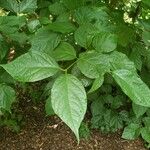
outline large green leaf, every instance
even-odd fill
[[[14,101],[15,101],[16,95],[14,90],[10,87],[4,84],[0,84],[0,109],[3,109],[8,111],[11,112],[11,106]]]
[[[55,60],[59,61],[68,60],[72,60],[76,58],[76,52],[73,46],[66,42],[62,42],[52,53],[53,58],[55,58]]]
[[[106,73],[107,71],[108,73],[110,69],[110,65],[109,60],[110,60],[109,55],[99,53],[92,51],[93,52],[89,52],[81,54],[77,63],[78,67],[84,75],[90,78],[99,78],[100,75]]]
[[[59,69],[59,67],[58,65],[53,58],[52,59],[49,55],[42,53],[29,52],[17,58],[17,59],[10,63],[9,64],[1,65],[11,76],[17,80],[24,82],[32,82],[44,79],[54,75]]]
[[[146,84],[138,77],[136,73],[129,71],[130,70],[120,69],[122,70],[117,70],[112,72],[114,78],[121,88],[125,94],[129,96],[130,98],[135,104],[147,107],[150,107],[150,90]]]
[[[32,47],[31,47],[30,51],[41,51],[47,53],[51,53],[51,51],[57,47],[60,42],[60,36],[58,34],[51,32],[51,30],[49,28],[45,27],[46,28],[42,28],[38,30],[31,40]]]
[[[55,113],[68,125],[75,134],[79,142],[79,128],[82,121],[86,112],[87,106],[86,93],[84,88],[81,82],[74,76],[69,74],[64,74],[66,75],[62,75],[58,78],[56,80],[52,88],[51,94],[52,106],[54,110]]]
[[[103,33],[103,32],[98,34],[94,37],[93,42],[93,47],[99,52],[110,52],[116,49],[117,45],[117,36],[113,34],[107,33]]]

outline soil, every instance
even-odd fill
[[[24,101],[21,105],[21,111],[24,115],[25,124],[22,128],[21,132],[18,134],[12,132],[7,128],[0,128],[0,150],[146,150],[144,147],[143,140],[139,139],[133,141],[129,141],[122,139],[121,138],[121,134],[119,133],[112,134],[106,135],[102,134],[98,131],[92,131],[90,139],[87,140],[83,139],[81,140],[79,146],[73,134],[70,130],[59,118],[55,116],[51,117],[45,117],[44,106],[43,104],[39,104],[36,106],[29,100],[24,99]]]

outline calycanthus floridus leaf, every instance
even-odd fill
[[[47,27],[42,27],[44,28],[40,28],[35,34],[31,40],[31,46],[32,44],[30,51],[31,51],[35,52],[34,51],[38,52],[38,51],[50,54],[52,51],[53,50],[57,47],[61,40],[59,35],[58,34],[53,32]]]
[[[92,86],[88,93],[94,92],[95,91],[99,88],[100,88],[104,81],[104,75],[102,73],[98,78],[94,79],[96,80],[94,81]]]
[[[25,54],[17,58],[17,59],[10,63],[9,64],[1,65],[11,76],[17,80],[24,82],[32,82],[44,79],[54,75],[59,70],[59,66],[58,65],[53,58],[52,58],[48,55],[44,53],[30,52],[29,52]]]
[[[90,78],[98,78],[100,74],[104,73],[109,72],[110,68],[110,64],[109,62],[110,60],[109,55],[105,54],[98,53],[94,51],[90,51],[92,52],[83,53],[81,54],[77,63],[78,67],[84,75]]]
[[[130,98],[135,104],[147,107],[150,107],[150,90],[146,84],[137,76],[137,74],[131,71],[123,69],[121,69],[119,70],[113,71],[112,74],[115,80],[119,85],[125,94],[130,97]]]
[[[74,76],[70,74],[64,74],[57,78],[52,88],[51,93],[51,100],[53,109],[56,114],[69,126],[76,136],[76,137],[79,142],[79,128],[82,121],[86,112],[87,106],[87,99],[85,90],[81,82]]]
[[[93,42],[93,47],[99,52],[110,52],[116,49],[117,45],[117,36],[114,34],[102,32],[98,34],[94,37]]]
[[[61,42],[59,46],[58,44],[58,46],[52,53],[53,58],[55,58],[55,60],[59,61],[72,60],[76,58],[76,52],[73,46],[70,44],[66,42],[62,42],[62,44]]]
[[[0,109],[3,109],[8,111],[11,112],[11,106],[14,101],[15,101],[16,95],[14,89],[9,86],[8,86],[4,84],[0,84]]]

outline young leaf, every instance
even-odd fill
[[[92,86],[90,90],[89,89],[89,93],[96,91],[99,87],[100,88],[104,81],[104,75],[102,73],[98,78],[94,79],[96,80],[94,81]]]
[[[98,78],[100,74],[106,74],[104,73],[109,72],[110,66],[109,59],[109,55],[107,55],[99,53],[93,51],[91,52],[83,53],[81,54],[79,59],[77,63],[78,67],[84,75],[90,78]]]
[[[141,135],[144,140],[149,143],[150,143],[150,129],[147,127],[143,127],[141,130]]]
[[[140,135],[140,126],[141,125],[132,123],[126,127],[125,128],[122,135],[122,138],[130,140],[132,140],[136,138]]]
[[[46,101],[45,107],[46,115],[49,116],[54,115],[55,114],[53,108],[52,109],[51,97],[49,97]]]
[[[10,112],[11,114],[11,106],[13,102],[14,102],[16,97],[15,92],[12,88],[4,84],[0,84],[0,109],[4,109]]]
[[[87,106],[87,102],[86,93],[84,88],[81,82],[74,76],[69,74],[64,74],[66,75],[61,75],[61,76],[57,78],[52,88],[51,94],[52,106],[54,110],[55,113],[68,125],[75,134],[77,138],[78,142],[79,140],[79,128],[82,121],[86,112]]]
[[[110,52],[116,49],[117,45],[117,36],[113,34],[109,33],[103,33],[103,32],[98,34],[94,37],[93,42],[93,47],[99,52]]]
[[[144,114],[144,112],[145,114],[148,108],[146,107],[140,106],[134,103],[132,103],[132,107],[133,111],[135,114],[137,118],[138,118]]]
[[[132,101],[136,104],[141,106],[150,107],[150,98],[149,100],[150,94],[150,90],[146,84],[134,73],[128,70],[122,69],[121,70],[117,70],[112,72],[114,78],[121,88],[125,94],[129,96]]]
[[[55,60],[48,55],[43,53],[41,53],[29,52],[25,54],[17,58],[17,59],[10,63],[9,64],[1,65],[11,76],[17,80],[24,82],[32,82],[44,79],[54,75],[59,69],[59,67]]]
[[[62,42],[52,53],[53,58],[55,58],[55,60],[59,61],[72,60],[76,58],[76,52],[73,46],[66,42]]]

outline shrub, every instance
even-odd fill
[[[0,59],[1,63],[0,88],[0,97],[1,99],[0,108],[11,112],[11,105],[15,99],[15,92],[9,84],[13,85],[15,81],[26,82],[34,82],[44,80],[47,82],[45,93],[48,97],[46,103],[46,111],[49,115],[54,113],[60,117],[71,129],[79,142],[79,128],[87,110],[87,105],[92,103],[91,107],[92,115],[99,120],[103,120],[102,124],[98,123],[97,127],[107,131],[119,129],[123,127],[125,122],[128,125],[123,132],[123,137],[131,139],[137,137],[140,133],[145,140],[150,143],[149,115],[150,99],[150,81],[148,76],[150,67],[150,14],[150,5],[148,0],[137,0],[133,1],[121,0],[53,0],[0,0],[1,11],[0,24]],[[121,117],[131,114],[128,109],[116,111],[123,106],[128,107],[132,101],[132,108],[130,111],[134,112],[136,120],[140,121],[131,122],[132,119],[124,119],[118,120],[118,116]],[[15,55],[9,60],[7,59],[12,50]],[[111,119],[108,125],[108,118]],[[92,121],[97,121],[93,117]]]

